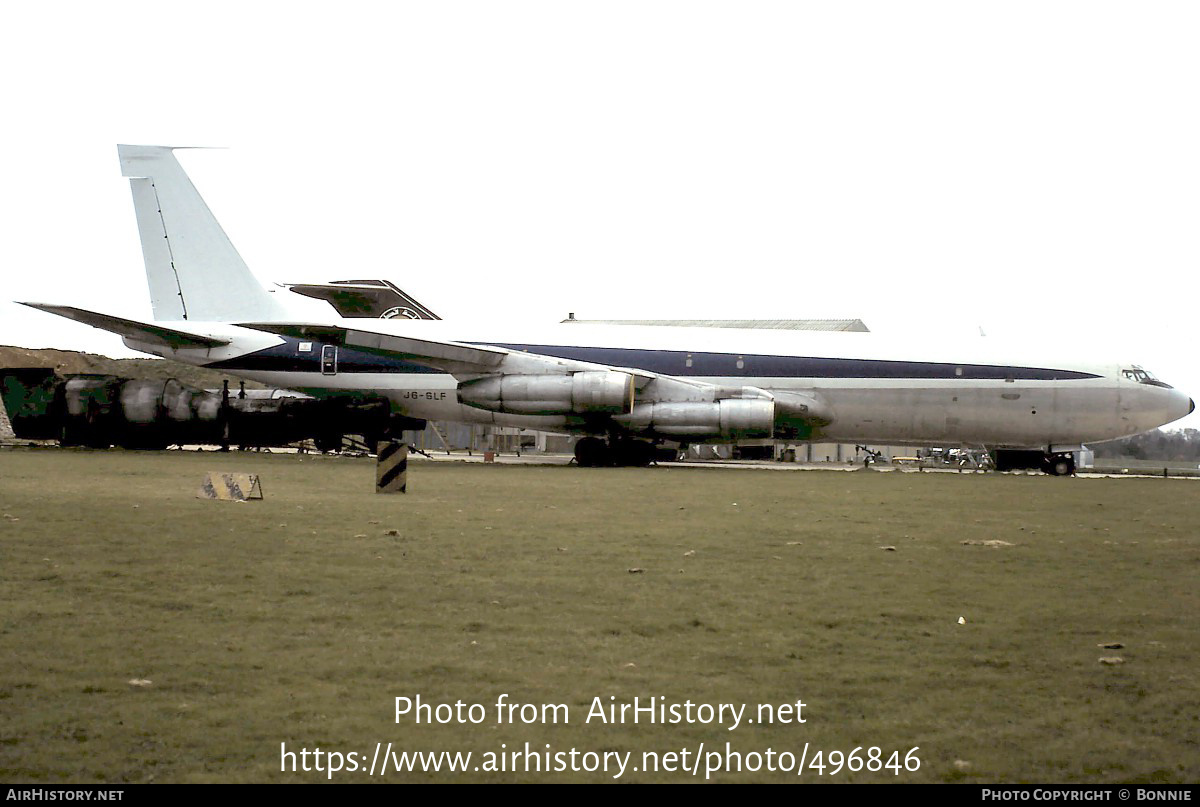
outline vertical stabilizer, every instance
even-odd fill
[[[130,179],[155,320],[235,321],[250,319],[279,319],[288,316],[285,307],[263,288],[253,276],[173,154],[172,147],[118,145],[123,176]]]

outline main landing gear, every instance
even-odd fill
[[[1049,475],[1062,476],[1069,476],[1074,474],[1076,469],[1074,458],[1072,454],[1068,453],[1062,454],[1048,454],[1044,455],[1042,463],[1042,470]]]
[[[602,467],[621,466],[646,467],[655,459],[655,446],[648,441],[624,438],[609,440],[597,437],[584,437],[577,441],[575,448],[575,459],[581,467]]]
[[[995,452],[996,470],[1001,471],[1026,469],[1031,470],[1040,470],[1049,475],[1062,476],[1069,476],[1074,474],[1076,470],[1074,455],[1068,452],[1051,453],[1035,450],[1006,450],[1002,449]]]

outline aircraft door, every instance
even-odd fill
[[[321,371],[323,375],[335,375],[337,372],[337,345],[323,345],[321,357]]]

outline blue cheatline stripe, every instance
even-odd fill
[[[498,344],[494,346],[555,357],[621,367],[633,367],[659,373],[684,376],[822,378],[955,379],[1073,380],[1100,377],[1092,373],[1049,368],[865,359],[802,357],[745,354],[535,345]]]
[[[305,352],[299,351],[299,343],[311,341],[287,338],[286,343],[206,365],[208,369],[234,371],[263,371],[276,372],[321,373],[321,357],[323,345],[318,342],[311,342],[312,350]],[[337,374],[356,373],[442,374],[442,371],[396,358],[338,346]]]
[[[870,359],[810,357],[614,348],[490,343],[474,342],[513,350],[616,367],[631,367],[662,374],[695,377],[708,377],[989,380],[1077,380],[1101,377],[1093,373],[1053,368]],[[211,370],[321,373],[321,344],[314,342],[311,351],[301,353],[298,348],[299,340],[288,338],[284,344],[207,365]],[[339,346],[338,351],[338,373],[382,373],[437,374],[441,371],[402,359]]]

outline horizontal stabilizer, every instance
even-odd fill
[[[159,324],[146,323],[103,314],[73,307],[29,302],[23,302],[24,305],[64,317],[141,342],[165,345],[174,349],[203,347],[208,348],[229,344],[230,340],[182,331]]]

